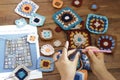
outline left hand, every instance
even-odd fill
[[[61,80],[74,80],[75,75],[76,71],[77,63],[80,55],[79,52],[75,55],[75,59],[72,61],[71,62],[68,58],[68,56],[74,52],[75,50],[68,51],[69,42],[67,40],[66,43],[62,51],[61,57],[58,59],[58,61],[56,57],[56,55],[61,54],[59,53],[55,54],[53,57],[55,61],[56,59],[57,61],[58,62],[55,62],[55,64],[61,76]]]

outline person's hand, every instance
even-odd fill
[[[58,60],[57,59],[56,57],[56,55],[61,54],[59,53],[55,54],[53,57],[55,61],[56,61],[56,60],[58,61],[56,62],[55,63],[55,64],[60,74],[61,78],[61,80],[74,80],[75,75],[76,71],[77,64],[79,57],[79,52],[77,53],[74,60],[72,61],[71,62],[68,58],[68,56],[74,52],[75,50],[68,51],[68,48],[69,44],[67,40],[66,43],[62,51],[62,53],[59,59]]]
[[[86,51],[82,51],[86,53],[87,53],[87,54],[89,58],[92,71],[97,77],[99,80],[115,80],[115,79],[107,70],[105,66],[104,59],[104,54],[99,52],[93,52],[99,50],[98,48],[94,47],[90,47],[92,46],[86,48]]]

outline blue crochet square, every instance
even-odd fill
[[[19,27],[25,27],[23,26],[27,25],[27,23],[25,19],[23,18],[19,18],[21,19],[15,20],[15,23],[18,28]]]
[[[46,18],[45,17],[40,15],[36,13],[33,13],[33,15],[32,13],[29,21],[29,24],[35,26],[42,26],[44,23]]]
[[[53,58],[40,56],[40,58],[39,58],[37,67],[40,71],[45,72],[50,72],[54,70],[54,63],[52,62],[54,62]]]
[[[86,23],[86,27],[88,30],[89,31],[92,33],[99,34],[105,34],[103,33],[107,32],[108,26],[108,20],[106,16],[104,16],[93,14],[88,14],[87,20]]]
[[[65,8],[55,13],[53,16],[54,21],[64,30],[69,30],[78,24],[82,21],[82,19],[78,14],[74,12],[75,11],[68,7]]]

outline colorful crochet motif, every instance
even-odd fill
[[[102,35],[98,38],[97,42],[97,46],[102,50],[113,50],[115,47],[115,41],[114,37],[107,35]]]
[[[15,80],[28,80],[28,78],[30,74],[30,70],[25,67],[26,66],[21,65],[19,66],[13,71],[12,75]]]
[[[44,23],[46,18],[45,17],[40,15],[36,13],[35,13],[31,14],[31,15],[30,19],[29,24],[35,26],[43,26]]]
[[[49,56],[53,54],[54,54],[54,49],[52,45],[48,44],[44,45],[41,47],[41,53],[44,55]]]
[[[52,62],[54,62],[53,58],[40,56],[37,67],[38,67],[39,70],[43,72],[49,72],[54,70],[54,63]]]
[[[80,48],[86,48],[84,47],[90,46],[91,42],[90,43],[91,39],[90,41],[90,35],[88,31],[86,30],[71,30],[66,32],[68,38],[69,44],[69,49],[74,49],[80,46],[82,47]]]
[[[19,27],[25,27],[23,26],[27,25],[27,23],[25,19],[23,18],[19,18],[21,19],[15,20],[15,23],[18,28]]]
[[[90,10],[97,11],[99,8],[98,4],[96,4],[95,2],[90,5]]]
[[[73,0],[72,3],[72,5],[76,7],[80,7],[82,4],[82,0]]]
[[[64,30],[69,30],[74,27],[82,21],[82,18],[71,9],[72,8],[67,7],[55,13],[53,16],[54,21]]]
[[[24,17],[29,18],[31,17],[31,14],[36,12],[39,7],[39,6],[32,1],[30,0],[22,0],[17,6],[15,10],[16,13]]]
[[[108,26],[108,21],[107,17],[93,14],[89,14],[87,18],[86,27],[91,33],[100,34],[105,34],[103,33],[107,32]]]
[[[53,33],[52,29],[48,28],[43,28],[45,29],[41,29],[40,32],[40,36],[42,40],[49,40],[53,39]]]
[[[55,47],[58,47],[63,43],[59,40],[55,40],[53,44],[54,44]]]
[[[27,41],[30,43],[35,43],[38,39],[38,35],[32,34],[31,34],[27,36]]]
[[[57,8],[61,8],[63,5],[63,1],[61,0],[53,0],[52,4],[53,6],[53,7]]]

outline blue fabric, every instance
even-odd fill
[[[15,39],[29,35],[27,34],[19,34],[21,35],[17,34],[19,35],[0,35],[0,73],[3,72],[10,72],[14,70],[12,69],[4,69],[4,60],[5,46],[6,48],[5,41],[6,39],[11,40],[11,39]],[[30,67],[27,67],[31,70],[35,70],[36,68],[36,66],[37,62],[36,64],[37,59],[37,55],[36,46],[35,44],[30,44],[30,49],[32,60],[32,64],[34,64]]]

